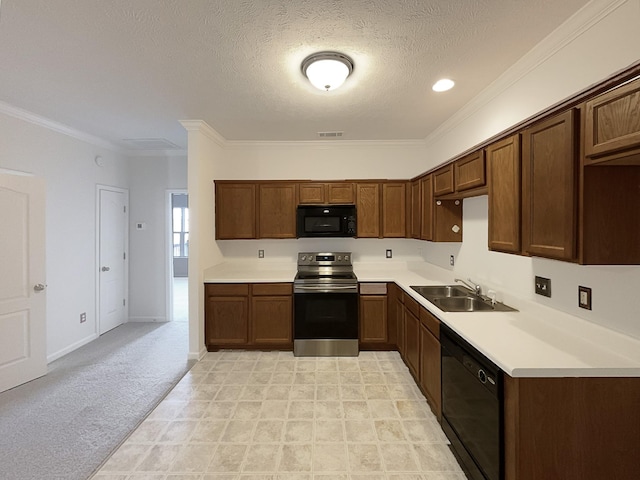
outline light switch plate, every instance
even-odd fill
[[[588,287],[580,286],[578,287],[579,295],[578,302],[578,306],[583,309],[592,310],[592,289]]]
[[[551,297],[551,281],[550,279],[538,276],[535,276],[535,293],[542,296]]]

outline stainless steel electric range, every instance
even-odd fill
[[[358,338],[358,289],[357,278],[353,271],[351,252],[303,252],[298,254],[298,270],[294,282],[294,356],[359,356]]]

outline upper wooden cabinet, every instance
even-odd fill
[[[256,185],[252,183],[235,183],[215,182],[215,209],[216,239],[251,239],[256,238]]]
[[[433,240],[433,188],[432,175],[430,174],[420,179],[421,199],[421,204],[420,213],[421,217],[420,228],[420,239],[425,240]]]
[[[462,200],[455,200],[435,199],[433,192],[433,175],[429,174],[411,182],[411,196],[408,234],[412,238],[441,242],[462,242]]]
[[[433,179],[433,192],[435,196],[438,196],[455,192],[454,173],[454,168],[453,164],[448,164],[432,173]]]
[[[380,185],[377,183],[356,183],[356,190],[357,229],[357,237],[364,238],[378,238],[380,235]]]
[[[626,149],[640,147],[640,96],[640,78],[627,84],[596,97],[586,103],[585,140],[585,156],[590,157],[599,156]]]
[[[308,183],[299,183],[299,204],[355,204],[355,185],[350,182],[343,182],[323,183],[312,182]]]
[[[407,229],[406,215],[407,205],[407,182],[395,182],[391,183],[382,183],[382,237],[406,237]]]
[[[263,183],[259,184],[259,203],[258,226],[258,234],[260,238],[296,238],[296,217],[297,195],[297,183]]]
[[[411,182],[411,202],[410,225],[408,236],[419,239],[421,235],[422,207],[422,195],[421,180],[418,179]]]
[[[532,255],[542,256],[562,260],[572,260],[576,257],[577,233],[577,161],[576,110],[572,109],[560,115],[538,123],[522,132],[522,219],[523,251]]]
[[[490,249],[504,252],[519,253],[521,246],[521,177],[520,154],[520,134],[516,134],[492,144],[486,148],[488,183],[488,198],[489,202],[488,211],[488,241]]]
[[[454,163],[455,192],[465,191],[471,189],[484,186],[486,184],[485,171],[485,155],[483,150],[479,150],[460,159]]]

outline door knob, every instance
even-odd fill
[[[103,272],[110,271],[110,267],[106,266],[103,266],[101,269]]]
[[[38,292],[43,291],[46,287],[46,285],[39,283],[34,286],[34,291]]]

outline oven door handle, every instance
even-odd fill
[[[308,286],[301,285],[297,285],[299,286],[294,286],[294,290],[307,290],[311,292],[328,291],[350,290],[351,291],[357,293],[357,286],[350,286],[346,285],[338,286],[314,286],[306,285]]]

